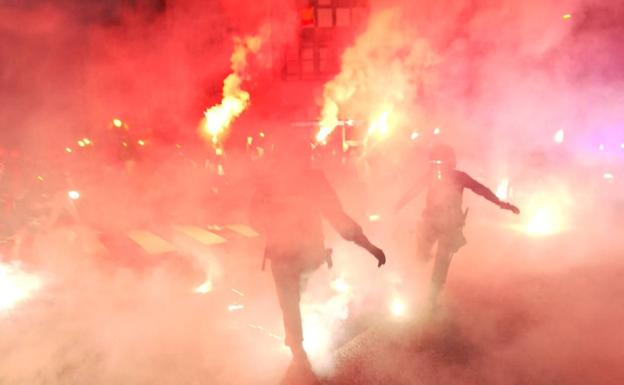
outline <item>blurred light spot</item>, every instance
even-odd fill
[[[614,175],[612,173],[606,172],[603,175],[603,177],[605,180],[610,181],[614,180]]]
[[[220,176],[226,175],[225,174],[224,168],[222,164],[218,164],[217,169],[217,174]]]
[[[80,198],[80,193],[78,191],[72,190],[68,192],[68,197],[72,200],[76,200]]]
[[[124,141],[123,143],[122,141],[122,146],[124,147],[128,147],[128,143]]]
[[[369,216],[369,221],[371,222],[375,222],[380,220],[381,218],[381,216],[377,214],[373,214]]]
[[[504,178],[499,184],[497,187],[496,191],[496,195],[499,199],[504,200],[508,199],[509,191],[509,180],[508,178]]]
[[[37,176],[36,179],[38,179],[40,181],[44,181],[44,178],[41,176]]]
[[[115,127],[120,128],[123,126],[123,122],[119,119],[118,118],[114,118],[112,122]]]
[[[390,129],[390,124],[389,120],[390,116],[390,110],[385,110],[374,119],[369,127],[368,132],[369,135],[373,135],[375,134],[381,137],[385,136],[389,133]]]
[[[215,152],[217,156],[222,156],[223,154],[223,149],[221,148],[216,148]]]
[[[91,140],[87,138],[83,138],[82,141],[86,144],[84,145],[88,145],[92,144]]]
[[[240,291],[236,289],[232,288],[231,291],[240,296],[243,297],[245,296],[244,293],[243,293]]]
[[[212,291],[213,289],[213,285],[212,280],[209,279],[205,281],[205,282],[198,286],[193,290],[195,293],[202,294],[206,294]]]
[[[250,145],[248,146],[252,145],[253,141],[253,137],[252,136],[248,136],[247,139],[247,145]]]
[[[72,153],[72,149],[70,147],[66,147],[65,150],[67,153]]]
[[[321,126],[318,133],[316,134],[315,139],[318,143],[322,145],[326,145],[327,141],[327,139],[332,132],[333,132],[333,128],[330,128],[325,126]]]
[[[343,294],[349,293],[350,287],[349,285],[344,278],[341,277],[331,282],[330,286],[337,292]]]
[[[140,139],[137,141],[137,144],[140,146],[144,146],[145,144],[144,140]]]
[[[181,149],[182,146],[180,144],[176,144],[175,146],[177,149]]]
[[[244,305],[240,304],[232,304],[228,306],[228,311],[233,312],[233,311],[242,310],[244,307]]]
[[[84,141],[83,140],[79,140],[77,143],[79,147],[85,147],[86,145]]]
[[[345,122],[345,123],[350,126],[353,126],[354,125],[354,121],[351,119],[350,119]]]
[[[569,14],[565,14],[561,17],[565,20],[568,20],[572,18],[572,15],[568,13]]]
[[[263,138],[265,137],[265,133],[264,132],[260,132],[259,135],[262,139]]]
[[[624,149],[624,143],[621,143],[620,146],[621,149]]]
[[[554,138],[555,143],[561,144],[564,140],[564,131],[562,128],[555,133],[553,140]]]
[[[401,317],[405,315],[407,308],[405,302],[401,299],[397,297],[396,297],[392,299],[390,306],[390,311],[393,316],[397,317]]]
[[[439,127],[435,127],[437,128],[434,128],[433,133],[435,135],[439,135],[441,133],[441,129]]]
[[[418,139],[419,135],[419,133],[417,132],[412,132],[410,138],[412,139],[410,140],[414,140]]]
[[[38,276],[22,271],[19,265],[15,263],[7,264],[0,263],[0,312],[14,308],[19,303],[31,297],[33,293],[41,288],[42,282]]]
[[[598,148],[601,152],[602,151],[605,149],[605,145],[604,144],[600,144]]]
[[[563,219],[561,215],[554,207],[548,206],[543,206],[536,210],[529,221],[526,228],[527,233],[534,236],[544,236],[551,235],[561,232],[563,225]]]

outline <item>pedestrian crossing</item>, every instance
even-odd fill
[[[129,231],[126,235],[134,244],[138,246],[146,253],[152,255],[164,254],[179,251],[175,239],[181,236],[204,246],[215,246],[225,244],[235,239],[246,238],[255,238],[260,235],[250,226],[243,224],[232,224],[223,226],[213,225],[203,227],[195,225],[176,225],[172,227],[173,231],[161,232],[140,229]]]

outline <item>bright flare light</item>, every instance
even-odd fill
[[[496,195],[499,199],[503,200],[507,200],[508,199],[509,191],[509,180],[508,178],[504,178],[499,184],[497,187],[496,191]]]
[[[123,122],[119,119],[118,118],[114,118],[112,122],[114,127],[121,128],[123,126]]]
[[[368,135],[370,136],[375,135],[379,137],[383,137],[387,136],[390,131],[391,125],[390,118],[391,120],[392,107],[387,105],[382,112],[372,119],[372,121],[368,129]]]
[[[410,135],[411,140],[415,140],[418,139],[419,135],[419,133],[417,132],[412,132],[411,137]]]
[[[78,191],[72,190],[67,193],[68,197],[72,200],[78,200],[80,197],[80,193]]]
[[[435,127],[437,128],[434,128],[433,133],[435,135],[439,135],[441,133],[441,129],[439,127]]]
[[[572,18],[572,15],[568,13],[569,14],[565,14],[561,17],[565,20],[568,20]]]
[[[549,207],[542,207],[535,212],[527,225],[527,232],[532,235],[537,236],[545,236],[557,233],[561,227],[561,219],[553,209]]]
[[[26,300],[31,297],[33,293],[41,288],[42,282],[38,276],[24,272],[20,268],[18,264],[4,264],[0,263],[0,312],[14,308],[18,303]]]
[[[209,279],[197,287],[193,290],[195,293],[202,294],[206,294],[212,291],[213,289],[213,285],[212,281]]]
[[[606,172],[603,174],[603,178],[608,181],[613,181],[614,179],[614,175],[612,173]]]
[[[231,58],[231,65],[232,73],[226,77],[223,84],[222,99],[220,103],[207,109],[204,113],[204,118],[202,122],[200,131],[203,136],[209,138],[212,143],[218,143],[220,138],[230,126],[233,122],[248,106],[250,102],[250,94],[246,91],[242,89],[242,85],[247,67],[247,58],[249,54],[255,54],[260,50],[263,40],[262,36],[248,36],[243,38],[237,37],[234,38],[234,51]]]
[[[559,144],[563,143],[565,135],[564,131],[563,129],[559,129],[555,134],[553,139],[555,143]]]
[[[405,315],[407,310],[407,306],[403,300],[397,297],[394,297],[390,305],[390,311],[393,316],[397,317],[401,317]]]

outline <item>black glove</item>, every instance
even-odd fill
[[[500,202],[502,203],[498,206],[502,209],[508,210],[512,212],[517,215],[518,214],[520,214],[520,212],[519,208],[507,202]]]

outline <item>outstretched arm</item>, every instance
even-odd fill
[[[502,209],[509,210],[515,214],[519,214],[520,212],[519,208],[507,202],[501,200],[488,188],[471,177],[465,173],[461,173],[462,181],[463,186],[469,189],[478,195],[493,203]]]
[[[378,262],[378,267],[381,267],[387,261],[384,252],[378,247],[371,243],[364,233],[361,227],[350,217],[345,213],[336,193],[324,177],[320,177],[320,186],[322,197],[322,211],[324,216],[329,222],[344,239],[353,242],[366,250],[374,256]]]

